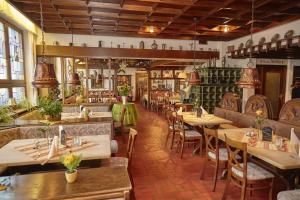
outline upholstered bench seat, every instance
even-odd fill
[[[190,138],[197,139],[202,137],[202,135],[198,132],[194,130],[185,130],[185,136],[186,138]],[[180,132],[180,135],[183,136],[183,132]]]
[[[300,189],[296,189],[298,190],[293,190],[283,191],[279,193],[278,192],[277,199],[278,200],[299,200],[300,198]]]

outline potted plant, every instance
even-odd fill
[[[0,106],[0,123],[8,123],[12,121],[14,119],[8,114],[12,111],[6,106]]]
[[[46,117],[46,120],[53,121],[57,121],[61,119],[62,105],[61,101],[57,100],[52,100],[51,98],[47,97],[40,97],[38,103],[38,107],[41,114]]]
[[[60,157],[60,161],[67,169],[67,171],[65,173],[65,177],[68,183],[72,183],[76,181],[77,177],[77,169],[80,164],[82,158],[82,154],[78,155],[80,156],[70,153],[66,155]]]
[[[117,87],[117,88],[119,96],[123,97],[122,98],[122,101],[124,105],[126,104],[126,100],[128,95],[129,95],[132,90],[132,87],[127,84],[124,85],[120,86]]]
[[[196,98],[195,102],[194,103],[194,110],[196,110],[197,116],[197,117],[201,117],[202,113],[201,104],[201,102],[199,98]]]
[[[24,97],[18,104],[17,102],[17,108],[20,109],[24,109],[28,111],[31,111],[33,108],[32,104],[30,102],[27,98]]]

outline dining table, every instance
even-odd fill
[[[247,143],[247,152],[248,154],[257,158],[273,168],[276,173],[281,176],[287,180],[287,184],[290,188],[294,184],[294,180],[295,176],[299,173],[300,165],[300,157],[294,150],[288,151],[278,150],[270,148],[271,145],[275,146],[274,141],[266,142],[268,141],[262,141],[262,138],[258,139],[260,143],[268,143],[268,145],[262,145],[264,146],[257,145],[253,145],[249,144],[249,140],[245,140],[249,134],[249,133],[254,132],[258,133],[258,130],[253,128],[236,128],[232,129],[218,129],[218,138],[223,141],[225,141],[225,136],[233,140],[239,141]],[[287,144],[291,149],[290,142],[286,138]]]
[[[222,124],[232,124],[232,121],[216,116],[212,114],[202,114],[199,118],[196,114],[196,112],[182,112],[178,113],[177,111],[177,115],[182,115],[184,123],[188,124],[188,125],[193,127],[196,131],[199,131],[199,128],[202,129],[204,125],[205,126],[211,126],[218,127]],[[200,151],[200,148],[203,148],[199,145],[197,146],[196,146],[193,152],[193,154],[195,154]]]
[[[121,117],[122,109],[125,108],[126,110],[124,117],[124,125],[126,126],[131,125],[135,125],[137,124],[137,120],[138,116],[137,109],[134,103],[127,102],[125,105],[121,103],[115,103],[112,108],[112,112],[113,120],[117,122],[119,122],[121,121]]]
[[[72,184],[68,184],[65,179],[65,172],[61,171],[38,173],[22,175],[17,175],[0,177],[0,185],[4,185],[5,190],[0,191],[0,200],[27,200],[32,199],[56,200],[58,199],[63,200],[106,199],[129,199],[132,186],[127,168],[123,166],[118,167],[103,167],[84,169],[78,169],[78,176],[76,181]]]
[[[94,135],[92,136],[78,136],[82,142],[82,144],[71,145],[67,147],[60,147],[59,152],[53,156],[49,160],[47,157],[49,150],[47,145],[46,147],[46,138],[24,139],[18,139],[10,141],[9,143],[0,148],[0,167],[10,167],[32,165],[39,165],[45,163],[58,163],[60,156],[66,153],[71,152],[75,154],[82,155],[82,160],[95,160],[108,158],[111,156],[110,139],[110,135]],[[37,140],[40,146],[38,149],[36,146]]]

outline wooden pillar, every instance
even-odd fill
[[[88,58],[85,58],[85,62],[86,76],[86,80],[85,78],[86,84],[86,88],[85,93],[86,99],[86,103],[89,103],[89,89],[88,82],[89,78],[88,80],[89,75],[88,60]]]
[[[62,99],[63,105],[65,102],[65,62],[64,58],[60,57],[59,60],[60,58],[61,68],[61,85]]]
[[[108,73],[109,87],[109,91],[111,92],[112,91],[111,80],[111,58],[109,58],[108,65],[109,72]]]
[[[114,82],[113,80],[114,86],[114,92],[117,96],[117,74],[118,70],[116,69],[114,69]]]
[[[147,87],[148,88],[147,93],[148,97],[147,106],[148,110],[150,107],[150,100],[151,96],[150,98],[150,92],[152,87],[151,80],[151,72],[148,68],[147,70],[148,80],[147,78],[148,82]]]

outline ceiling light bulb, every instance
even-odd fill
[[[229,28],[226,24],[224,27],[224,30],[222,30],[226,33],[229,32]]]
[[[152,33],[154,33],[154,27],[152,26],[149,27],[149,32]]]

